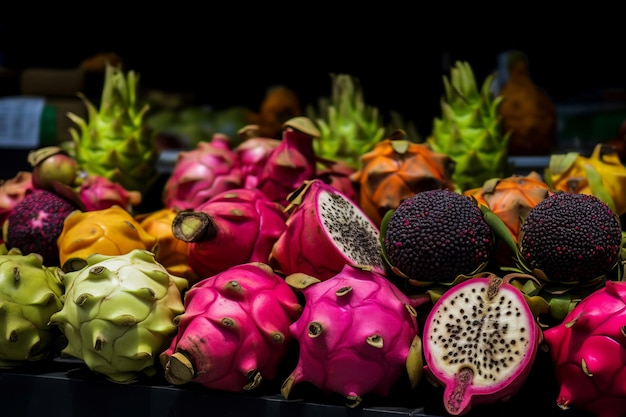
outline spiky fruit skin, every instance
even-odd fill
[[[300,272],[313,276],[321,280],[326,280],[340,272],[346,264],[354,264],[372,267],[379,273],[384,274],[384,268],[381,255],[380,232],[376,226],[355,203],[330,185],[319,179],[306,181],[303,186],[290,196],[290,204],[287,208],[289,215],[286,222],[286,228],[276,241],[271,250],[269,262],[275,270],[287,275]]]
[[[616,149],[604,144],[597,144],[589,158],[577,152],[572,152],[564,154],[554,154],[550,156],[549,164],[545,172],[546,182],[555,190],[574,193],[593,195],[608,203],[615,212],[620,216],[626,213],[626,168],[622,163]]]
[[[0,313],[2,317],[2,328],[0,340],[0,368],[15,368],[30,362],[36,362],[51,358],[56,354],[55,343],[60,334],[55,327],[49,324],[50,316],[62,309],[64,288],[62,281],[63,272],[56,266],[47,267],[43,265],[41,256],[33,253],[24,255],[17,249],[13,248],[5,254],[0,254]]]
[[[626,415],[626,385],[623,380],[626,376],[625,363],[623,359],[626,355],[626,336],[624,332],[624,323],[626,319],[626,282],[607,281],[604,286],[586,297],[576,305],[561,323],[544,331],[545,342],[549,350],[557,381],[560,387],[556,402],[562,409],[575,408],[587,411],[597,417],[622,417]]]
[[[298,363],[283,384],[281,392],[287,400],[293,388],[299,383],[308,382],[327,394],[337,394],[343,396],[348,407],[357,407],[364,397],[370,395],[387,397],[402,375],[407,373],[412,386],[417,385],[422,376],[422,353],[415,310],[407,296],[383,276],[370,270],[347,265],[339,273],[327,280],[321,281],[305,274],[295,274],[285,277],[288,283],[304,293],[304,308],[302,314],[290,327],[290,332],[299,344]]]
[[[32,173],[27,171],[18,171],[14,177],[4,180],[0,180],[0,227],[2,226],[17,203],[23,199],[26,193],[34,188],[32,181]]]
[[[184,311],[182,292],[188,285],[187,280],[170,274],[156,261],[152,252],[137,249],[123,255],[110,255],[93,254],[86,259],[87,263],[82,269],[66,273],[63,280],[65,291],[63,308],[51,316],[50,322],[59,327],[68,342],[62,353],[82,360],[89,369],[116,383],[134,383],[143,375],[152,376],[156,374],[156,366],[159,354],[165,350],[177,332],[174,318]]]
[[[189,243],[175,237],[172,230],[172,225],[177,213],[175,210],[164,207],[155,211],[135,216],[141,227],[150,235],[156,237],[157,240],[155,252],[157,262],[161,263],[171,274],[188,279],[190,285],[194,284],[200,279],[190,267],[188,262],[189,254]]]
[[[57,241],[63,230],[65,219],[77,209],[74,204],[54,192],[41,189],[34,189],[25,195],[23,199],[16,205],[6,221],[4,239],[8,248],[17,248],[24,254],[36,253],[42,256],[44,264],[48,266],[60,266],[59,247]]]
[[[105,209],[88,211],[76,211],[66,218],[57,240],[60,265],[66,270],[76,269],[72,265],[73,261],[78,261],[79,268],[82,268],[82,263],[86,258],[95,253],[103,255],[124,255],[136,249],[153,251],[157,242],[157,238],[146,231],[131,213],[119,206],[115,205]]]
[[[552,192],[551,186],[545,183],[539,174],[533,171],[526,175],[514,175],[504,178],[494,178],[487,181],[479,188],[467,190],[462,194],[474,198],[478,204],[486,207],[504,222],[515,244],[518,242],[521,224],[526,217],[529,211]],[[493,257],[500,266],[514,266],[514,255],[512,250],[501,241]]]
[[[379,228],[386,212],[399,206],[402,201],[420,191],[442,188],[454,189],[451,178],[454,163],[448,155],[437,153],[425,144],[413,143],[404,138],[402,132],[397,132],[398,136],[392,136],[380,142],[370,151],[360,157],[361,166],[350,178],[358,184],[358,203],[361,208]]]
[[[547,197],[530,210],[520,229],[519,248],[521,258],[530,270],[541,270],[546,279],[553,282],[588,282],[608,273],[615,264],[619,256],[622,238],[621,225],[618,217],[606,204],[596,197],[591,195],[562,192],[558,192]]]
[[[138,94],[139,90],[139,76],[133,71],[124,72],[121,68],[108,64],[106,68],[100,106],[96,108],[87,98],[81,95],[88,112],[87,120],[72,113],[68,113],[68,117],[77,125],[78,129],[70,128],[72,140],[65,149],[88,174],[99,175],[120,184],[127,190],[147,192],[159,175],[157,164],[160,150],[155,145],[155,135],[145,122],[145,115],[149,108],[148,104],[140,107]]]
[[[179,212],[173,222],[174,235],[178,238],[189,242],[188,261],[190,269],[201,279],[220,273],[235,265],[250,262],[268,262],[273,245],[286,228],[287,215],[283,211],[282,206],[268,199],[266,195],[257,189],[234,189],[217,195],[191,212]],[[195,229],[197,238],[190,240],[184,240],[187,229]],[[207,219],[207,224],[196,224],[196,212]]]
[[[468,197],[451,190],[435,189],[420,192],[406,199],[393,211],[386,226],[383,237],[385,254],[392,268],[410,281],[424,285],[432,283],[452,283],[460,274],[469,275],[481,269],[488,262],[494,248],[494,241],[491,230],[477,204]]]
[[[456,165],[451,179],[459,191],[480,187],[484,182],[492,178],[501,178],[509,176],[513,171],[508,161],[508,146],[510,135],[502,132],[498,113],[503,97],[494,95],[491,90],[491,85],[495,77],[495,72],[488,76],[479,89],[471,66],[467,62],[457,61],[451,70],[450,77],[443,77],[445,94],[441,99],[441,118],[435,118],[432,131],[426,142],[436,152],[450,155]]]
[[[253,262],[234,266],[214,276],[201,280],[189,289],[184,299],[185,313],[177,318],[178,330],[170,345],[160,356],[162,366],[165,370],[165,378],[171,383],[177,385],[191,382],[212,389],[234,392],[242,392],[256,389],[265,381],[274,380],[292,344],[288,326],[300,316],[302,309],[295,292],[267,264]]]
[[[243,179],[236,153],[230,149],[228,137],[222,134],[215,134],[210,142],[199,142],[193,150],[179,152],[174,168],[164,186],[162,197],[163,205],[167,208],[178,210],[194,209],[207,201],[212,197],[227,190],[243,187]]]
[[[528,377],[542,339],[542,333],[522,293],[503,279],[492,274],[475,276],[453,286],[436,301],[426,319],[423,330],[423,348],[425,363],[425,373],[434,384],[443,386],[443,400],[446,411],[452,415],[466,414],[475,405],[481,404],[486,405],[507,400],[518,392]]]
[[[380,112],[376,107],[366,104],[362,87],[359,79],[349,74],[331,74],[332,89],[330,97],[323,97],[319,100],[317,110],[310,105],[307,109],[307,113],[320,129],[320,134],[313,143],[315,154],[322,158],[330,160],[340,160],[355,169],[359,167],[361,155],[371,150],[383,137],[385,129]]]

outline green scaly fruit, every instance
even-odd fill
[[[50,317],[61,309],[64,289],[62,282],[63,273],[59,267],[47,267],[43,265],[43,259],[40,255],[33,253],[25,255],[17,248],[7,249],[3,244],[0,253],[0,368],[15,368],[30,362],[39,361],[53,357],[62,338],[56,327],[49,324]]]
[[[508,160],[508,144],[511,133],[502,133],[498,109],[503,99],[502,95],[497,97],[490,89],[496,75],[492,73],[484,81],[479,91],[472,68],[467,62],[457,61],[451,71],[450,78],[443,76],[445,94],[441,99],[442,117],[434,120],[431,134],[426,141],[436,152],[448,154],[455,163],[455,168],[452,179],[459,191],[481,187],[487,179],[509,177],[512,173],[512,167]]]
[[[177,330],[174,318],[183,313],[182,292],[189,285],[186,279],[172,275],[156,260],[153,252],[136,249],[123,255],[109,255],[93,254],[86,258],[86,265],[81,269],[66,273],[64,277],[65,291],[63,309],[52,315],[50,322],[58,326],[69,342],[62,353],[82,360],[89,369],[105,376],[113,383],[132,383],[137,381],[140,375],[152,376],[156,374],[155,362],[161,352],[168,347]]]
[[[101,176],[121,185],[128,190],[145,193],[158,177],[157,163],[159,158],[159,148],[155,146],[155,132],[145,122],[145,116],[149,109],[147,104],[141,106],[138,98],[139,76],[133,71],[128,71],[126,75],[122,69],[108,64],[106,70],[100,106],[98,110],[83,94],[79,94],[86,106],[88,113],[88,121],[70,111],[67,115],[79,128],[69,128],[72,140],[67,142],[64,149],[71,155],[88,174]]]
[[[320,135],[314,142],[315,154],[323,159],[335,161],[340,160],[355,169],[359,167],[361,155],[371,150],[384,136],[386,130],[381,116],[377,107],[366,104],[362,88],[359,79],[348,74],[331,74],[332,82],[332,92],[331,97],[320,97],[317,110],[311,106],[307,106],[307,116],[316,123],[320,131]]]

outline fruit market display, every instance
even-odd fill
[[[443,79],[442,113],[423,142],[397,117],[392,127],[364,98],[359,80],[342,73],[332,76],[333,94],[305,112],[290,91],[276,90],[264,110],[268,114],[288,105],[290,112],[276,133],[277,117],[242,121],[235,135],[219,132],[180,153],[159,194],[157,208],[144,205],[158,172],[157,131],[145,121],[148,110],[138,94],[138,74],[107,66],[100,109],[88,102],[89,120],[69,116],[79,125],[70,142],[30,151],[31,172],[22,171],[0,182],[0,372],[19,371],[26,365],[44,370],[57,360],[76,360],[94,378],[114,385],[153,384],[249,397],[272,395],[287,403],[324,404],[357,413],[369,407],[428,416],[514,414],[513,408],[565,417],[626,417],[623,368],[626,364],[625,295],[626,236],[621,216],[625,214],[625,169],[615,149],[600,143],[589,157],[579,152],[552,153],[545,171],[514,175],[508,152],[510,136],[498,113],[505,98],[492,91],[493,74],[479,87],[468,62],[457,62]]]

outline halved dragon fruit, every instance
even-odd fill
[[[196,283],[185,295],[185,312],[176,318],[178,333],[169,346],[160,356],[166,379],[175,386],[192,382],[208,388],[234,392],[248,391],[258,388],[264,380],[274,379],[293,341],[288,328],[301,314],[302,308],[294,291],[266,264],[254,262],[239,265]]]
[[[545,343],[549,350],[557,380],[561,387],[556,402],[561,409],[576,408],[586,411],[597,417],[624,417],[626,413],[626,282],[619,281],[606,281],[605,286],[585,297],[577,304],[561,323],[544,331]]]
[[[335,188],[319,179],[307,181],[289,196],[287,227],[275,243],[270,256],[270,265],[283,274],[304,273],[325,280],[341,272],[346,264],[352,264],[370,267],[379,273],[384,274],[384,268],[381,253],[380,232],[378,228],[353,201]]]
[[[290,327],[290,334],[298,341],[300,346],[298,363],[283,384],[281,391],[284,398],[288,399],[294,387],[301,382],[311,383],[326,394],[337,394],[343,396],[348,407],[353,408],[358,406],[366,395],[387,397],[403,375],[408,376],[411,387],[416,387],[423,373],[422,348],[414,306],[409,298],[383,276],[367,268],[345,265],[341,271],[331,278],[323,281],[309,275],[298,273],[287,276],[286,282],[303,293],[305,299],[303,313]]]
[[[539,346],[542,340],[542,333],[521,291],[508,282],[508,276],[501,278],[491,272],[466,279],[447,290],[434,304],[425,321],[423,332],[423,347],[425,363],[425,374],[434,386],[443,385],[443,400],[446,411],[452,415],[461,415],[469,412],[472,406],[480,404],[493,404],[500,401],[506,401],[520,390],[531,370]]]

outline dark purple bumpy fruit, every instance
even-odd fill
[[[468,197],[450,190],[442,189],[434,189],[420,192],[404,200],[391,215],[386,225],[384,237],[384,248],[387,259],[393,269],[412,281],[422,283],[431,282],[451,283],[461,274],[467,275],[479,271],[488,261],[494,245],[494,241],[491,229],[484,219],[481,209]]]
[[[531,270],[536,272],[541,271],[549,281],[569,282],[587,282],[606,274],[612,269],[619,256],[622,235],[620,219],[607,205],[595,196],[575,193],[560,192],[550,196],[535,206],[529,213],[521,227],[519,240],[521,261]]]

